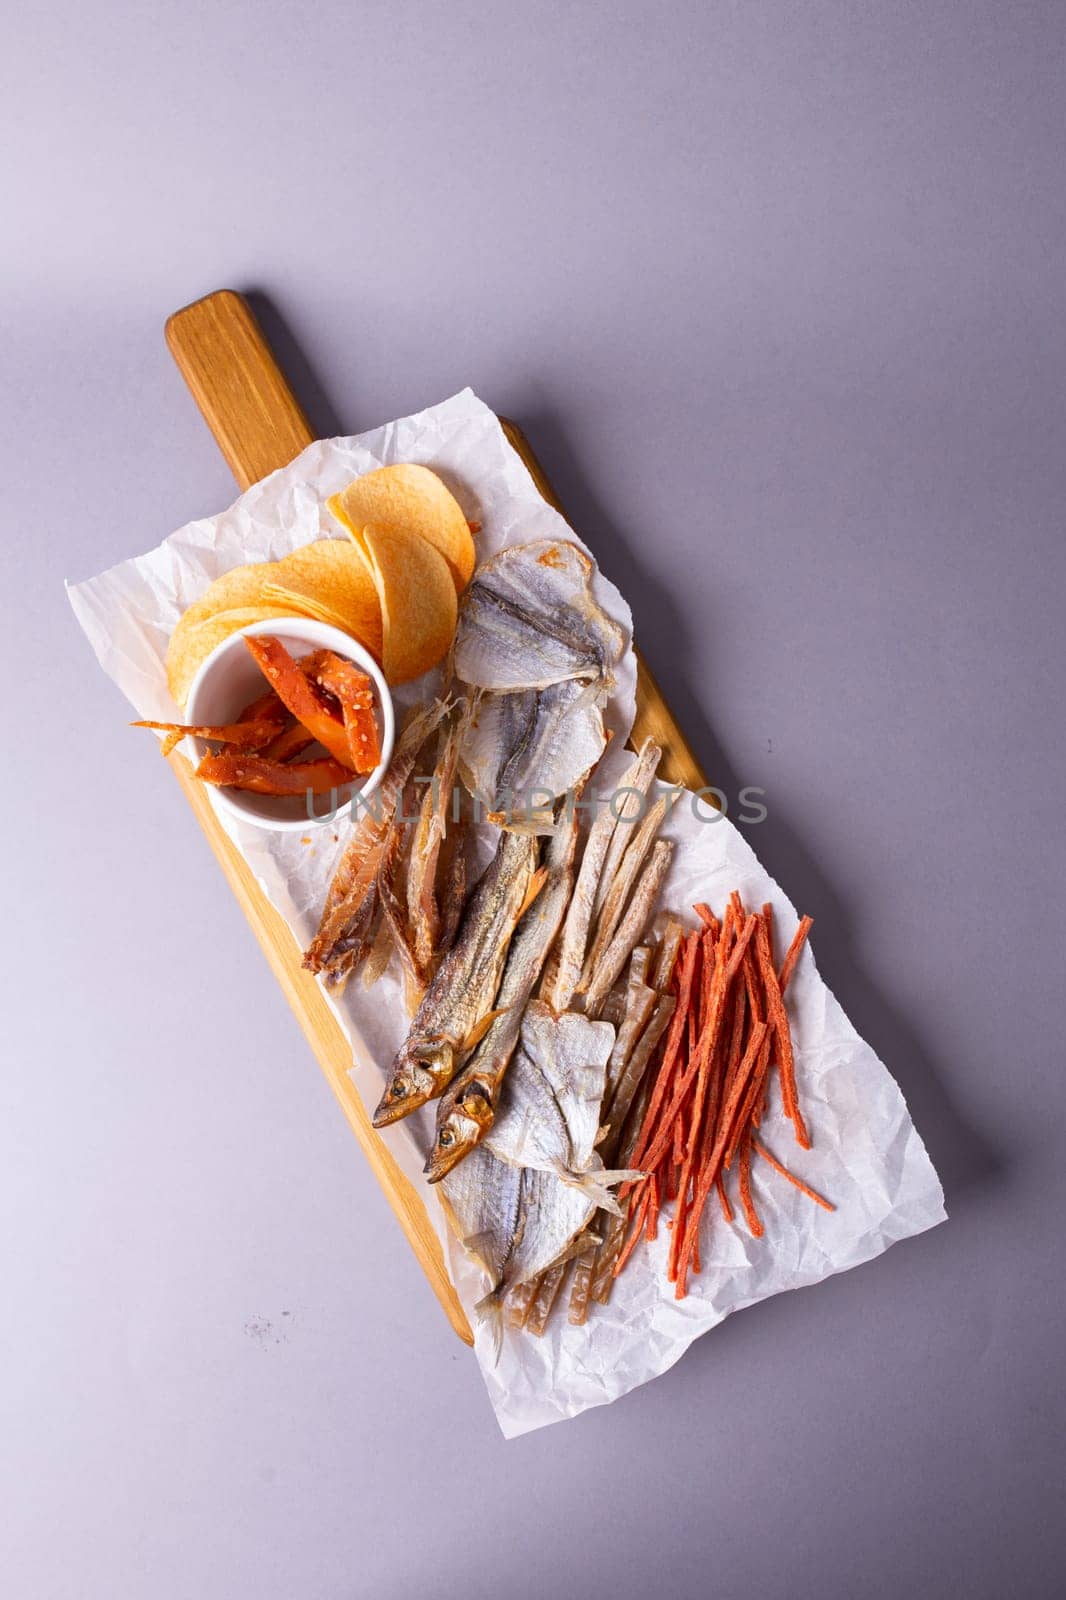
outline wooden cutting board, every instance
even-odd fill
[[[232,291],[222,289],[172,314],[165,327],[168,346],[241,489],[290,462],[315,436],[245,299]],[[314,978],[302,969],[300,952],[285,922],[270,904],[217,819],[204,786],[196,781],[187,760],[176,752],[168,759],[357,1139],[454,1330],[466,1343],[473,1343],[468,1322],[447,1274],[441,1247],[426,1210],[425,1195],[409,1182],[373,1128],[349,1074],[351,1051]],[[662,777],[692,788],[704,787],[707,781],[638,650],[637,712],[632,742],[654,739],[663,749]],[[502,427],[545,500],[562,510],[521,429],[501,418]]]

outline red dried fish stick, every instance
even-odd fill
[[[780,989],[783,995],[792,976],[813,923],[813,919],[808,916],[803,916],[782,963],[778,980]]]
[[[756,936],[757,950],[769,1015],[775,1035],[784,1109],[794,1126],[797,1140],[804,1148],[810,1148],[810,1140],[797,1102],[794,1059],[788,1019],[766,937],[765,925],[760,922]]]
[[[751,1148],[748,1138],[744,1137],[740,1146],[739,1173],[739,1192],[749,1229],[754,1237],[762,1237],[765,1230],[756,1210],[751,1192],[750,1171]]]
[[[835,1211],[835,1205],[821,1195],[782,1164],[759,1139],[752,1137],[751,1146],[771,1167],[822,1208],[831,1212]]]

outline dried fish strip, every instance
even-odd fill
[[[596,929],[578,988],[578,993],[587,991],[600,962],[621,920],[631,890],[673,801],[673,797],[663,796],[649,809],[641,822],[634,827],[614,878],[608,889],[596,923]]]
[[[657,899],[672,858],[673,847],[668,841],[657,841],[636,883],[631,902],[585,997],[585,1011],[588,1016],[595,1017],[630,953],[639,940]]]
[[[613,802],[600,809],[590,828],[561,940],[550,987],[545,988],[544,998],[559,1012],[569,1009],[583,969],[589,932],[604,864],[619,824]],[[623,776],[619,788],[620,792],[631,790],[643,795],[651,782],[661,756],[660,748],[648,741]],[[634,794],[627,793],[621,809],[641,803]]]

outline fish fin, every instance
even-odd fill
[[[585,1172],[576,1172],[561,1163],[556,1168],[556,1174],[563,1183],[577,1189],[595,1204],[596,1208],[604,1210],[615,1216],[623,1215],[619,1201],[611,1191],[611,1187],[626,1181],[634,1180],[643,1175],[626,1169],[601,1169]]]
[[[503,1332],[502,1285],[498,1285],[474,1305],[475,1314],[480,1324],[488,1329],[492,1341],[494,1356],[494,1364],[498,1364],[502,1352]]]
[[[473,1050],[482,1039],[496,1020],[505,1015],[512,1008],[505,1007],[498,1009],[492,1009],[475,1022],[462,1042],[459,1052],[463,1056]]]
[[[548,878],[549,872],[547,867],[540,867],[532,875],[524,898],[516,919],[516,925],[532,905],[536,899]]]

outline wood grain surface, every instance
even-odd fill
[[[236,292],[222,289],[172,314],[166,325],[167,344],[241,489],[290,462],[314,438],[306,417],[282,373],[247,302]],[[456,1333],[468,1344],[473,1342],[468,1322],[447,1274],[441,1248],[421,1195],[402,1172],[374,1129],[349,1074],[350,1049],[314,978],[302,969],[300,952],[286,924],[270,904],[218,821],[203,785],[197,782],[186,759],[176,752],[168,759],[218,860],[406,1236]],[[654,739],[663,749],[662,776],[696,789],[707,781],[638,650],[637,714],[632,740]],[[544,498],[563,510],[520,427],[502,418],[501,425]]]

